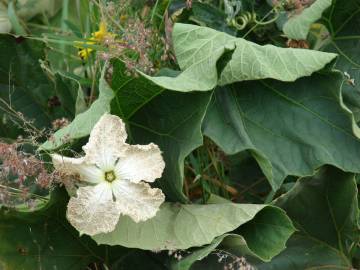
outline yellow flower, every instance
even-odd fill
[[[84,48],[78,51],[78,53],[79,57],[85,60],[87,60],[90,55],[90,53],[94,50],[90,48]]]
[[[93,33],[92,35],[95,40],[99,42],[103,41],[106,36],[111,35],[111,33],[107,32],[107,28],[105,23],[103,22],[101,22],[99,26],[99,30]]]
[[[78,53],[78,54],[82,59],[87,60],[91,53],[91,52],[95,50],[91,48],[84,48],[83,44],[88,45],[93,45],[97,44],[102,43],[107,36],[112,36],[112,37],[116,36],[112,33],[107,31],[107,27],[105,22],[100,22],[99,29],[98,31],[92,33],[92,35],[89,41],[83,42],[75,42],[75,47],[76,47],[80,49]]]

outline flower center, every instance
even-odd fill
[[[114,171],[108,171],[106,172],[105,173],[105,180],[111,183],[112,182],[116,179],[116,175],[115,175]]]

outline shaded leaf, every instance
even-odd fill
[[[148,251],[134,249],[129,252],[129,256],[121,257],[110,265],[109,269],[114,270],[128,270],[130,266],[132,270],[142,270],[146,269],[157,270],[168,270],[168,269],[161,259],[157,258],[157,255],[152,252]]]
[[[42,69],[39,61],[45,58],[44,51],[45,48],[42,42],[35,41],[22,38],[15,38],[9,35],[0,35],[0,103],[0,116],[7,121],[0,122],[0,136],[16,138],[21,132],[13,122],[16,121],[19,125],[23,124],[20,119],[15,119],[12,112],[10,116],[8,105],[16,112],[21,112],[25,119],[29,120],[33,120],[33,124],[36,128],[41,129],[45,127],[50,127],[53,119],[64,117],[71,118],[73,115],[69,108],[71,103],[73,102],[71,94],[72,90],[68,80],[57,75],[47,74]],[[64,106],[51,106],[49,101],[54,98],[59,100]],[[61,95],[65,90],[68,94],[63,99]]]
[[[284,209],[293,221],[298,231],[291,237],[286,250],[276,257],[269,263],[259,265],[258,269],[274,269],[279,270],[286,269],[352,269],[351,262],[352,257],[360,240],[360,232],[358,223],[359,219],[358,203],[356,198],[357,192],[355,179],[353,174],[343,172],[333,167],[324,167],[313,177],[309,177],[301,179],[295,184],[294,188],[277,200],[275,204]]]
[[[143,77],[138,77],[130,76],[126,73],[127,71],[125,64],[119,60],[115,60],[111,63],[113,64],[112,88],[114,92],[115,97],[112,103],[112,113],[116,114],[120,117],[124,119],[130,118],[133,114],[152,99],[164,91],[164,89],[150,82]]]
[[[0,269],[17,270],[41,269],[76,270],[84,270],[90,263],[105,262],[111,257],[106,258],[106,246],[99,247],[88,236],[78,237],[78,234],[66,220],[65,215],[65,208],[68,198],[65,191],[58,191],[53,192],[50,202],[42,209],[34,212],[18,212],[4,208],[0,209]],[[113,251],[118,257],[122,256],[122,248],[117,248]]]
[[[259,164],[274,190],[279,188],[286,176],[291,175],[303,176],[312,175],[317,168],[325,164],[332,164],[346,171],[360,172],[360,150],[359,129],[356,125],[352,113],[342,104],[340,89],[342,82],[341,73],[328,73],[326,74],[315,74],[311,77],[298,80],[293,84],[270,81],[265,81],[235,84],[223,89],[218,90],[205,118],[203,127],[204,133],[217,143],[227,154],[234,154],[249,149]]]
[[[192,14],[190,18],[191,20],[199,22],[205,24],[206,26],[219,31],[225,32],[229,34],[234,35],[236,34],[236,29],[232,28],[227,24],[226,17],[227,17],[225,13],[219,9],[210,4],[197,2],[193,2],[192,8],[191,10]]]
[[[55,74],[55,84],[57,95],[60,101],[62,108],[67,111],[68,116],[72,118],[74,116],[80,112],[86,110],[86,104],[82,88],[79,82],[73,78],[59,72]]]
[[[100,79],[99,90],[99,96],[97,100],[84,112],[77,115],[73,121],[67,126],[57,131],[50,139],[40,146],[40,150],[53,150],[72,140],[84,137],[89,134],[93,127],[103,114],[110,111],[110,101],[114,98],[114,94],[112,90],[104,78],[105,68],[104,68],[102,76]]]
[[[171,269],[174,270],[188,270],[196,261],[200,261],[204,259],[205,258],[219,246],[225,237],[229,236],[229,234],[225,234],[225,235],[215,238],[211,243],[211,244],[205,246],[194,251],[189,255],[179,261],[173,262],[172,266],[171,264]],[[240,237],[242,236],[233,235],[236,237]]]
[[[360,57],[359,51],[360,43],[360,28],[355,26],[360,25],[360,18],[359,14],[360,10],[360,1],[356,0],[335,0],[331,10],[324,15],[324,21],[329,22],[330,36],[326,38],[328,41],[319,49],[327,51],[338,53],[339,57],[336,63],[336,68],[349,74],[350,78],[346,78],[343,87],[344,102],[355,114],[358,122],[360,119]]]

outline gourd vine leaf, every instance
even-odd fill
[[[274,190],[279,188],[286,176],[293,175],[300,176],[313,175],[316,169],[325,164],[331,164],[345,171],[360,173],[360,142],[359,138],[360,132],[355,122],[353,115],[342,102],[341,93],[342,75],[338,72],[331,72],[300,79],[293,83],[285,83],[267,80],[263,81],[238,83],[217,90],[204,120],[203,129],[204,134],[213,140],[228,154],[235,154],[246,150],[250,150]]]
[[[301,77],[310,75],[314,72],[321,69],[335,58],[336,54],[327,53],[309,50],[276,47],[272,45],[268,45],[262,46],[247,40],[240,38],[236,38],[225,33],[221,32],[205,27],[179,23],[174,25],[173,36],[174,48],[178,63],[182,72],[175,77],[167,76],[163,76],[153,77],[142,74],[147,78],[153,82],[167,89],[184,92],[195,91],[207,91],[212,89],[217,85],[224,85],[239,81],[254,80],[269,78],[285,81],[294,81]],[[228,51],[232,52],[231,58],[220,72],[217,68],[217,61]]]
[[[116,245],[120,245],[132,248],[137,248],[157,251],[166,249],[169,250],[186,249],[192,247],[198,247],[203,245],[213,243],[211,248],[215,248],[224,238],[228,238],[225,244],[245,254],[251,254],[265,261],[269,261],[274,256],[284,249],[286,241],[294,231],[294,227],[283,211],[275,207],[265,205],[245,204],[224,203],[203,205],[196,204],[180,205],[182,204],[164,203],[155,217],[144,222],[136,223],[126,216],[122,216],[114,231],[109,233],[96,235],[92,237],[98,244]],[[237,229],[242,236],[234,234],[221,236],[223,234],[234,230]],[[206,249],[202,254],[208,253],[210,249]],[[221,237],[214,240],[217,235]],[[263,243],[267,243],[266,248]],[[257,236],[255,236],[255,229]]]

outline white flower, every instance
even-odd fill
[[[130,216],[136,222],[144,221],[155,216],[160,206],[164,201],[165,197],[161,190],[156,188],[151,188],[149,184],[144,182],[153,182],[162,175],[165,165],[159,147],[152,143],[145,145],[130,145],[125,143],[127,136],[124,124],[120,118],[105,113],[93,128],[88,142],[83,148],[86,156],[79,158],[68,158],[56,154],[52,155],[53,164],[57,170],[69,175],[79,175],[80,181],[87,185],[77,188],[77,196],[70,199],[67,210],[67,217],[71,224],[82,234],[94,235],[113,231],[121,214]]]

